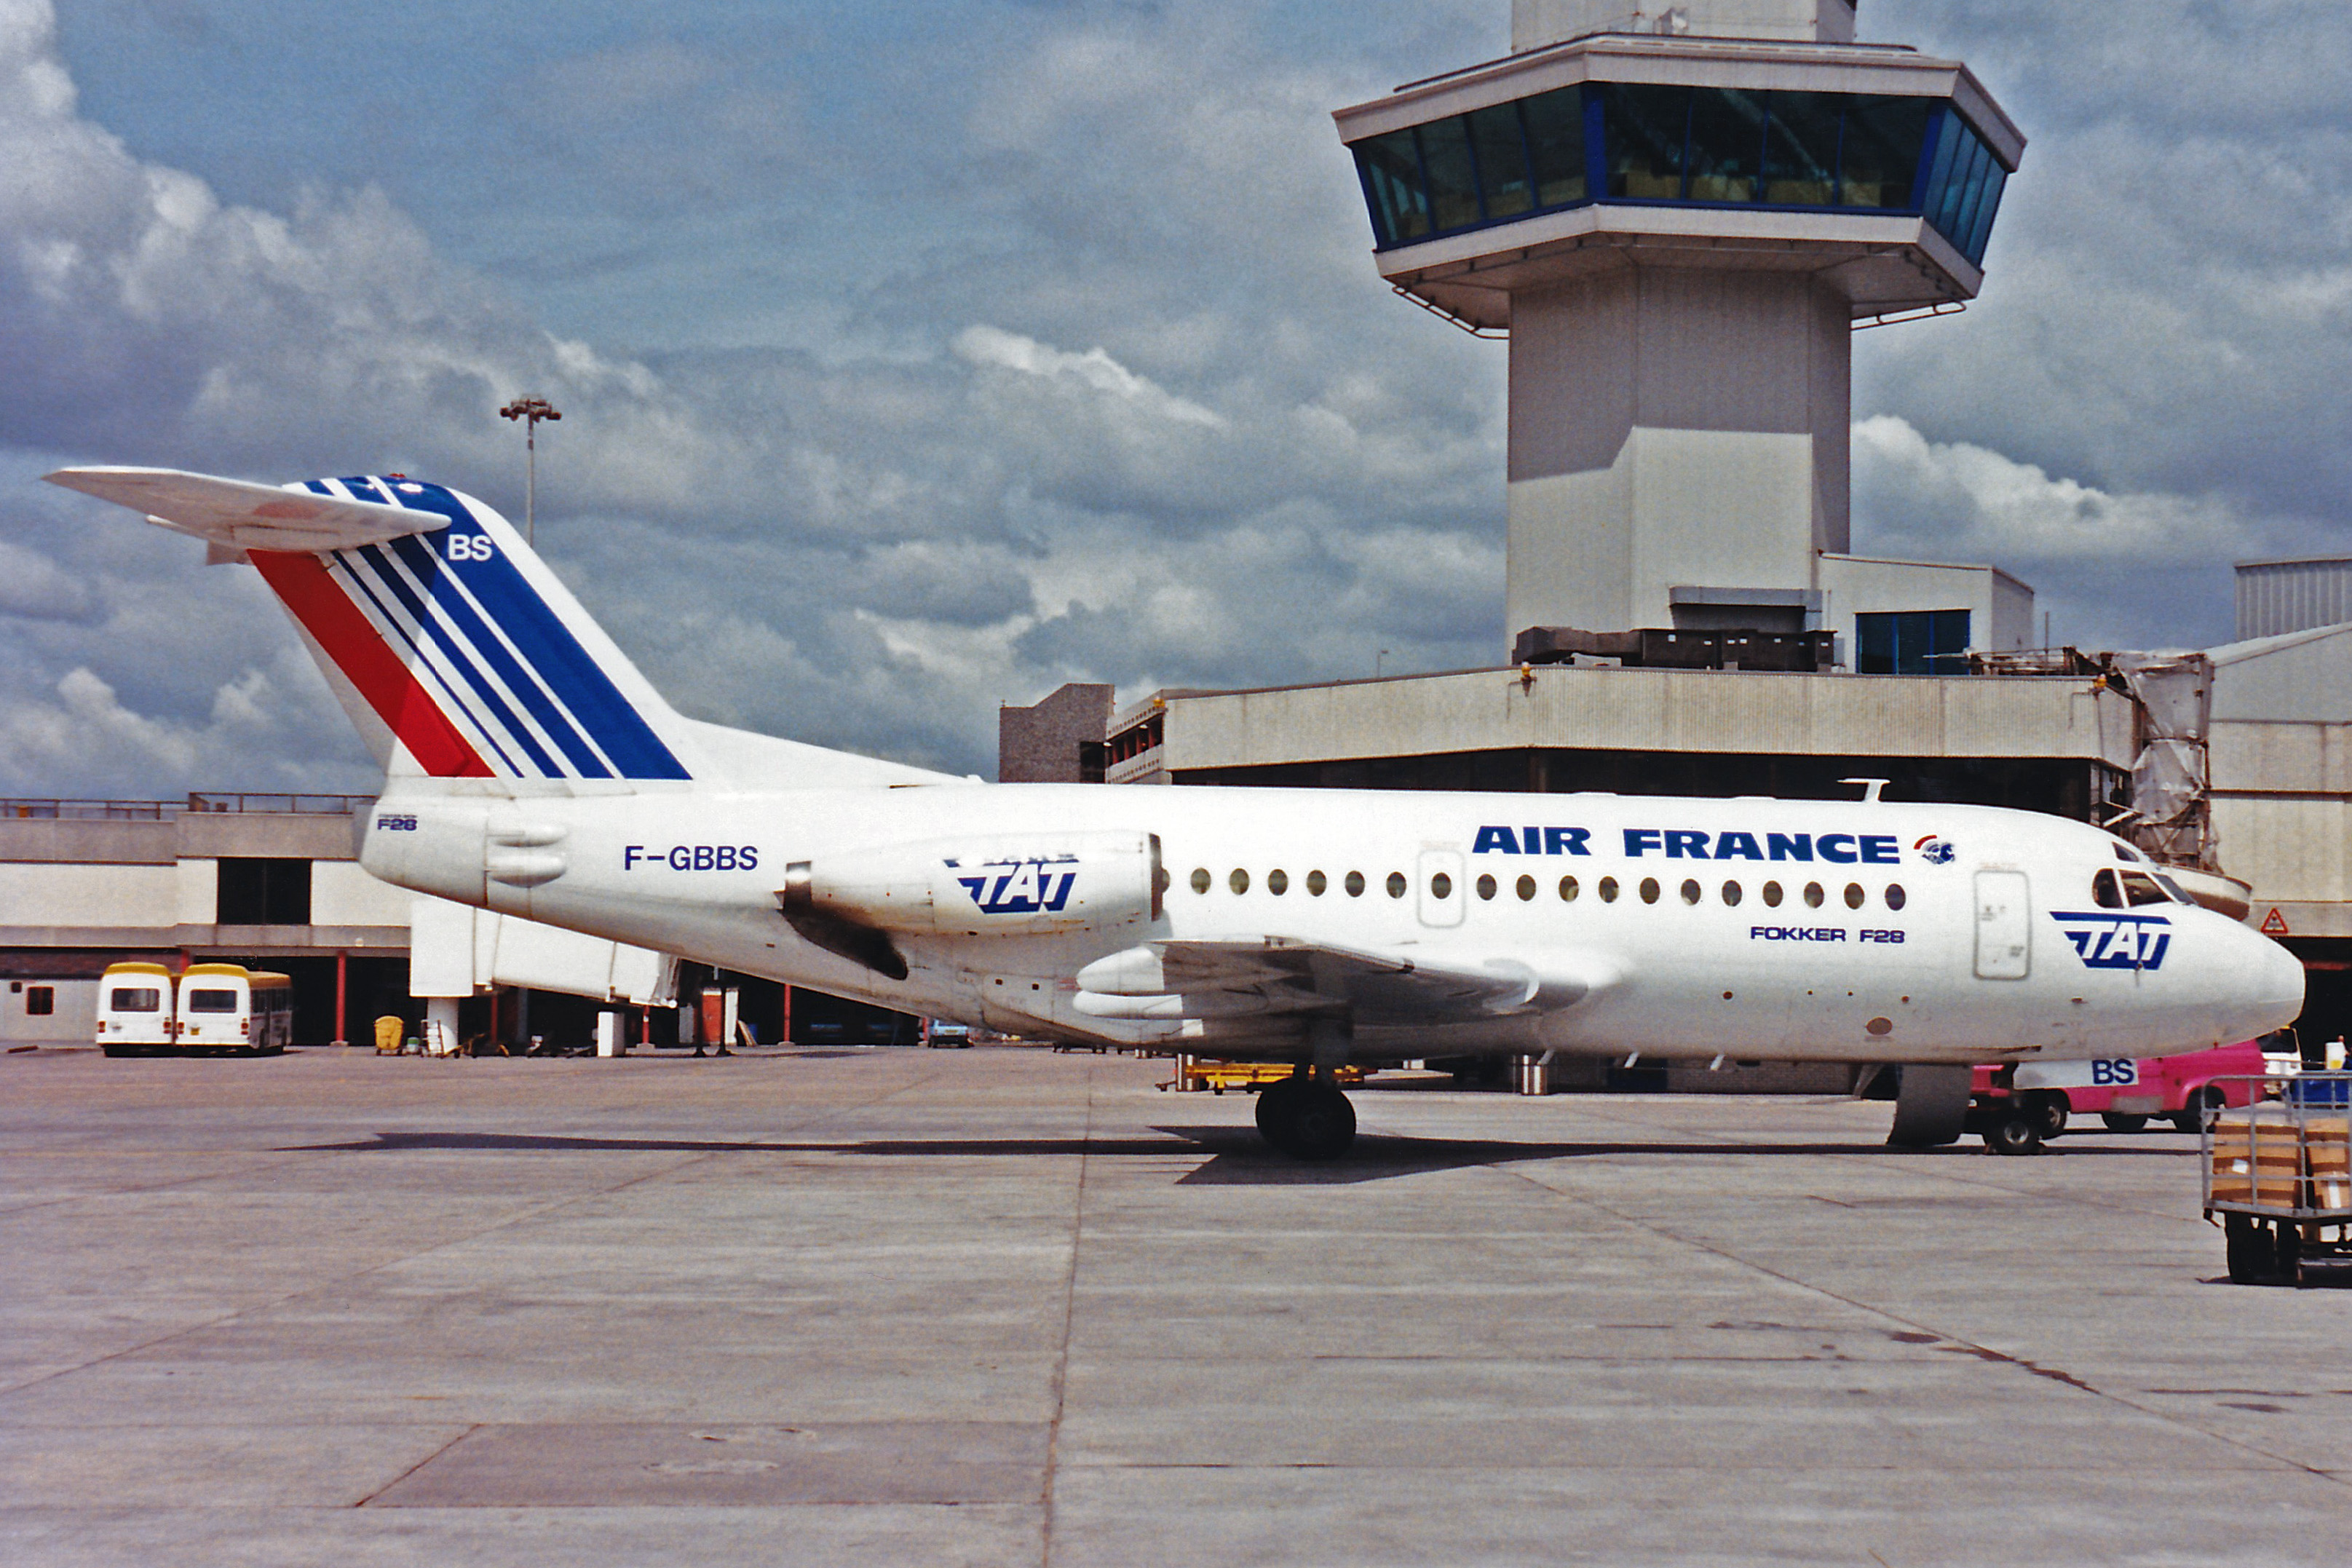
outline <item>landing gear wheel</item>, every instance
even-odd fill
[[[2228,1276],[2236,1284],[2256,1284],[2269,1279],[2278,1268],[2274,1239],[2270,1230],[2244,1214],[2230,1214],[2223,1215]]]
[[[2020,1097],[2021,1106],[2028,1117],[2036,1122],[2042,1137],[2046,1141],[2060,1136],[2068,1125],[2071,1106],[2063,1093],[2053,1091],[2037,1091]]]
[[[2225,1097],[2219,1088],[2208,1085],[2192,1093],[2183,1110],[2170,1117],[2177,1131],[2188,1133],[2198,1133],[2212,1124],[2225,1107]]]
[[[2118,1132],[2137,1132],[2146,1127],[2147,1116],[2135,1113],[2105,1112],[2101,1116],[2102,1121],[2108,1130]]]
[[[2041,1152],[2043,1140],[2040,1120],[2025,1109],[2004,1109],[1986,1126],[1983,1136],[1986,1147],[1993,1152],[2008,1155],[2028,1155]]]
[[[1285,1151],[1302,1160],[1323,1162],[1336,1159],[1348,1152],[1356,1132],[1356,1117],[1349,1100],[1338,1088],[1318,1082],[1305,1089],[1289,1127],[1289,1143]]]
[[[1254,1112],[1258,1129],[1268,1143],[1280,1152],[1289,1152],[1293,1126],[1297,1119],[1301,1094],[1307,1086],[1300,1079],[1293,1078],[1269,1084],[1257,1094]]]

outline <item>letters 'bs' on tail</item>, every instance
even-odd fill
[[[207,540],[215,559],[247,558],[294,617],[337,695],[390,774],[457,779],[686,781],[687,727],[497,511],[448,488],[394,476],[317,479],[279,488],[158,468],[78,468],[49,475],[51,481],[133,508],[164,527]]]

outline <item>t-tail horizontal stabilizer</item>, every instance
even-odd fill
[[[315,493],[301,487],[289,489],[164,468],[100,467],[63,469],[46,476],[47,480],[145,513],[155,523],[230,550],[315,553],[351,549],[448,528],[452,519],[439,512]]]

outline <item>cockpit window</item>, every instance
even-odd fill
[[[2144,857],[2130,846],[2120,841],[2113,843],[2113,848],[2117,860],[2126,864],[2145,864]]]
[[[2095,875],[2093,889],[2095,902],[2099,908],[2118,909],[2125,907],[2116,872],[2111,869],[2102,869]]]
[[[2177,901],[2185,904],[2194,903],[2194,900],[2172,879],[2157,873],[2154,879]]]
[[[2122,873],[2121,879],[2124,894],[2130,907],[2138,907],[2172,901],[2168,896],[2151,876],[2137,870]]]

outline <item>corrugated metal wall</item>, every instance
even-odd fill
[[[2352,621],[2352,559],[2331,559],[2240,565],[2236,570],[2236,635],[2241,641]]]

